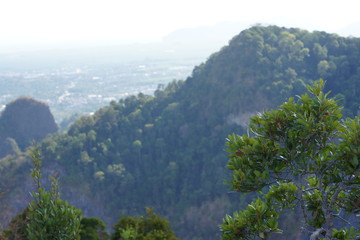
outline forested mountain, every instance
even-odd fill
[[[123,99],[97,111],[94,115],[81,117],[70,128],[67,133],[54,134],[43,141],[40,148],[44,158],[44,166],[47,172],[58,171],[61,177],[62,197],[77,207],[81,208],[86,216],[97,216],[112,224],[122,214],[140,214],[145,206],[152,207],[160,214],[168,217],[178,236],[183,239],[218,239],[218,226],[225,214],[246,203],[246,197],[238,198],[229,192],[224,182],[229,174],[225,168],[227,160],[224,143],[227,135],[233,132],[241,133],[245,131],[248,118],[258,112],[275,107],[287,98],[305,92],[304,85],[320,78],[326,79],[326,86],[344,107],[346,116],[357,115],[360,99],[357,94],[360,84],[360,38],[345,38],[323,32],[309,32],[298,29],[290,29],[273,26],[255,26],[234,37],[229,44],[194,69],[192,75],[184,81],[174,81],[165,87],[160,85],[153,97],[141,94]],[[0,160],[0,175],[5,194],[1,201],[2,222],[8,220],[26,201],[14,203],[13,199],[26,199],[28,192],[23,184],[29,171],[29,165],[24,154]]]

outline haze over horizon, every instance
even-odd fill
[[[163,38],[180,29],[195,29],[199,27],[213,27],[228,22],[247,28],[257,23],[266,24],[273,24],[288,27],[297,27],[311,31],[315,30],[333,32],[345,36],[360,36],[360,16],[356,13],[360,3],[355,0],[348,0],[341,2],[318,0],[320,1],[290,1],[280,0],[270,1],[260,0],[243,2],[235,0],[209,1],[202,0],[194,1],[187,0],[177,1],[156,0],[152,1],[139,0],[135,1],[97,0],[65,0],[59,1],[37,0],[14,0],[0,2],[0,52],[10,52],[43,49],[100,46],[119,44],[148,43],[161,42]]]

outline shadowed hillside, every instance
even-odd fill
[[[49,108],[46,104],[27,97],[21,97],[7,104],[5,110],[1,113],[0,122],[0,141],[2,142],[0,152],[0,156],[4,156],[11,153],[16,153],[19,149],[24,151],[26,147],[30,146],[33,141],[37,142],[41,140],[50,133],[56,132],[58,128],[51,113]]]

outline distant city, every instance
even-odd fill
[[[137,94],[140,92],[147,94],[152,94],[157,88],[159,84],[166,84],[174,79],[184,79],[191,74],[193,67],[199,63],[200,59],[186,60],[173,60],[170,61],[156,60],[132,61],[134,62],[100,65],[81,65],[31,70],[15,70],[17,71],[3,70],[0,71],[0,105],[2,110],[8,102],[10,102],[20,96],[28,96],[48,103],[55,118],[58,123],[74,114],[90,114],[101,107],[107,105],[112,99],[116,101],[127,96]]]

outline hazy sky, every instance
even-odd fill
[[[0,47],[9,44],[25,44],[53,42],[80,41],[88,40],[95,41],[113,39],[124,42],[154,40],[159,39],[177,29],[209,25],[225,21],[237,21],[253,23],[268,23],[288,26],[292,25],[310,30],[323,30],[333,32],[355,22],[360,22],[359,10],[360,0],[344,0],[340,1],[326,0],[304,0],[300,1],[288,0],[159,0],[0,0]]]

